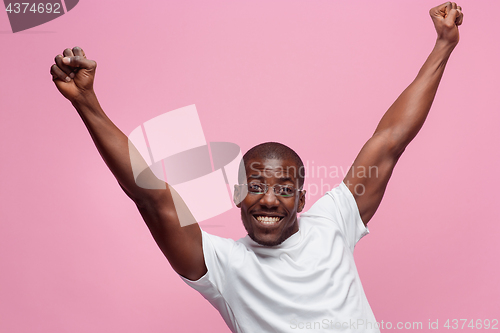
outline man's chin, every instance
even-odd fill
[[[260,245],[266,246],[270,247],[280,245],[286,239],[264,239],[256,237],[252,234],[249,234],[249,237],[254,241]]]
[[[277,246],[281,244],[298,230],[294,230],[294,228],[288,228],[280,232],[276,232],[273,234],[265,232],[261,232],[257,229],[250,228],[246,228],[248,234],[251,239],[257,243],[261,245],[270,247]]]

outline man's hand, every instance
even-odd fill
[[[63,96],[72,102],[74,102],[90,93],[93,94],[93,85],[95,73],[97,65],[95,61],[87,59],[83,50],[79,47],[74,47],[72,50],[68,48],[64,50],[63,55],[60,54],[55,57],[55,64],[51,66],[51,73],[56,86]]]
[[[55,64],[50,68],[54,83],[63,96],[70,100],[85,124],[101,156],[117,180],[120,186],[135,203],[158,245],[177,273],[193,281],[202,277],[207,271],[204,259],[202,243],[202,234],[199,225],[195,223],[182,227],[178,213],[184,214],[182,218],[184,222],[188,219],[195,221],[188,209],[177,192],[163,181],[159,181],[150,170],[147,176],[162,184],[164,189],[159,186],[152,189],[143,188],[137,185],[132,168],[131,162],[146,164],[139,153],[129,140],[107,116],[102,109],[93,90],[93,85],[96,67],[96,62],[87,59],[83,50],[78,47],[64,50],[63,55],[55,56]]]
[[[458,26],[462,24],[463,18],[462,8],[454,2],[448,2],[439,6],[432,8],[429,12],[434,24],[436,31],[438,35],[438,40],[442,40],[451,44],[457,44],[459,40],[459,35]]]
[[[435,46],[413,82],[408,86],[383,116],[373,135],[361,150],[344,180],[356,200],[362,220],[366,224],[374,214],[380,204],[395,165],[407,146],[417,134],[424,123],[433,101],[447,62],[454,48],[459,40],[458,26],[462,23],[463,17],[461,7],[451,2],[447,2],[430,10],[430,14],[435,26],[438,36]],[[359,170],[364,170],[361,177],[357,174]],[[375,175],[370,172],[373,168]],[[365,170],[369,170],[367,177]]]

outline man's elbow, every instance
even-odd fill
[[[386,152],[392,156],[399,158],[404,151],[411,140],[408,134],[402,131],[394,130],[388,130],[381,132],[375,132],[371,139],[377,140]]]

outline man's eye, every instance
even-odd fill
[[[259,184],[248,184],[248,187],[249,191],[254,192],[262,192],[263,190],[261,185]]]
[[[294,189],[291,187],[285,186],[280,189],[279,194],[282,196],[292,196],[294,192]]]

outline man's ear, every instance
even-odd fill
[[[234,185],[234,191],[233,200],[235,204],[238,208],[241,208],[241,203],[244,199],[246,196],[247,188],[239,184],[235,184],[237,185]]]
[[[306,190],[301,190],[299,196],[299,201],[298,203],[297,212],[301,212],[303,209],[305,205],[306,197]]]

